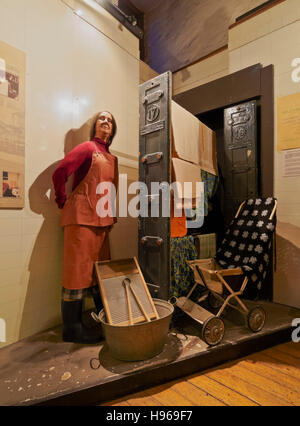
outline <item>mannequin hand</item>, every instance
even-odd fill
[[[62,209],[64,206],[67,199],[66,197],[62,198],[56,198],[55,200],[57,205],[59,209]]]

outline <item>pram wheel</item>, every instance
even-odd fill
[[[211,317],[205,322],[204,322],[202,330],[202,338],[208,345],[212,346],[216,345],[221,342],[224,336],[225,330],[225,328],[223,320],[217,317]]]
[[[169,303],[170,303],[174,306],[176,306],[177,302],[177,298],[174,296],[173,296],[169,299]]]
[[[256,306],[252,308],[248,311],[247,317],[247,321],[249,329],[253,332],[257,332],[261,331],[265,323],[266,318],[266,314],[265,310],[261,307],[260,306]]]

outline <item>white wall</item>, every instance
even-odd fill
[[[111,148],[118,156],[123,173],[130,166],[132,179],[137,166],[138,144],[138,95],[139,73],[139,44],[137,38],[100,7],[96,6],[97,11],[87,4],[93,5],[93,1],[53,0],[0,0],[0,40],[26,53],[26,134],[25,157],[25,208],[21,210],[0,210],[0,317],[6,321],[6,343],[0,343],[0,347],[60,323],[60,301],[63,233],[59,225],[60,213],[55,204],[51,177],[55,167],[64,154],[65,143],[69,147],[87,139],[88,131],[87,121],[99,110],[108,109],[115,115],[118,126],[118,133]],[[135,255],[136,247],[131,244],[130,249],[123,244],[123,251],[115,250],[118,256]],[[136,233],[136,222],[128,221],[126,231],[130,229]],[[122,227],[118,226],[118,235],[112,236],[114,240],[122,240]],[[77,16],[74,12],[79,9],[83,15]]]
[[[228,49],[225,49],[207,58],[199,61],[194,64],[187,67],[173,74],[173,96],[199,86],[215,80],[224,76],[228,75],[229,61]]]

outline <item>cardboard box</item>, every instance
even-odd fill
[[[172,157],[187,161],[196,165],[200,165],[201,169],[218,176],[216,145],[216,136],[215,132],[205,125],[192,114],[176,103],[177,102],[172,101],[171,113],[172,125]]]
[[[202,182],[201,175],[201,169],[199,165],[193,164],[178,158],[172,158],[172,182],[177,184],[174,185],[176,193],[175,194],[175,204],[176,208],[180,208],[180,206],[183,206],[183,199],[184,197],[186,202],[185,207],[190,209],[195,204],[195,200],[201,198],[201,194],[197,193],[197,182]],[[185,183],[192,183],[189,185],[185,185]],[[180,188],[183,192],[181,194]]]
[[[215,132],[201,122],[201,135],[199,143],[199,164],[202,170],[208,172],[217,176],[218,174],[217,159],[216,140],[216,136]]]
[[[173,157],[177,157],[181,159],[195,164],[199,164],[199,141],[201,137],[201,122],[193,115],[175,102],[172,101],[171,111],[172,133],[173,138],[172,155]]]

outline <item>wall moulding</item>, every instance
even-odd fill
[[[237,19],[235,23],[229,26],[229,29],[235,28],[237,26],[261,14],[277,5],[286,1],[287,0],[271,0],[254,9],[246,14]]]

